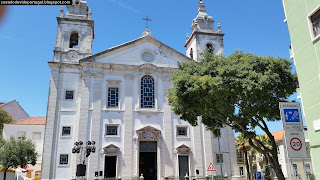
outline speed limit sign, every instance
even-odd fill
[[[303,158],[307,157],[306,149],[305,140],[304,136],[303,131],[285,131],[286,145],[289,158]]]
[[[293,150],[297,151],[301,150],[302,146],[302,143],[300,139],[295,137],[296,138],[292,138],[290,141],[290,145]]]

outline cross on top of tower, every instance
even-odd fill
[[[152,21],[152,19],[149,19],[148,16],[145,18],[142,19],[146,21],[146,27],[148,30],[148,21]]]

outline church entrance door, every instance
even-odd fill
[[[189,165],[188,161],[189,157],[187,156],[178,156],[179,164],[179,180],[184,180],[187,173],[189,176]]]
[[[155,141],[141,141],[140,144],[139,164],[139,175],[143,174],[145,180],[157,180],[157,142]]]
[[[105,156],[105,173],[104,177],[107,178],[115,178],[116,176],[116,168],[117,160],[117,156]]]

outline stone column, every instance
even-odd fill
[[[93,104],[92,117],[92,121],[91,136],[91,140],[94,140],[96,143],[96,153],[91,153],[91,154],[88,159],[89,163],[89,168],[87,173],[90,179],[94,179],[95,175],[95,171],[100,171],[99,167],[99,163],[101,158],[100,153],[102,148],[101,147],[101,132],[102,134],[101,130],[101,107],[102,87],[102,82],[103,76],[100,74],[96,74],[98,75],[94,75]]]
[[[133,137],[133,133],[135,133],[134,129],[133,128],[133,119],[132,115],[133,111],[133,99],[132,101],[133,93],[133,80],[134,76],[132,75],[125,75],[125,100],[124,105],[125,103],[124,124],[124,140],[123,159],[124,163],[123,161],[124,168],[122,172],[123,172],[123,178],[130,178],[134,176],[133,170],[137,168],[134,167],[138,165],[134,164],[133,165],[134,160],[134,156],[133,152],[134,150]]]

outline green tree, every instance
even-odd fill
[[[251,180],[252,178],[251,179],[251,174],[248,161],[248,152],[250,149],[251,148],[249,144],[247,139],[245,139],[243,134],[241,134],[237,137],[236,138],[236,147],[238,151],[243,152],[241,153],[245,156],[244,157],[243,159],[246,167],[247,177],[247,179]]]
[[[272,180],[273,179],[271,175],[270,169],[270,165],[267,164],[264,166],[262,179],[265,180]]]
[[[10,115],[8,112],[1,108],[0,109],[0,134],[2,134],[3,124],[6,123],[10,123],[15,121]]]
[[[36,151],[35,146],[32,142],[31,140],[26,140],[24,136],[23,138],[17,140],[13,137],[12,136],[9,140],[5,140],[4,139],[3,144],[0,148],[0,164],[5,171],[4,174],[4,179],[6,179],[6,173],[9,168],[15,168],[19,165],[21,165],[21,167],[25,167],[29,164],[35,165],[36,164],[37,156],[38,155]]]
[[[297,83],[297,77],[291,73],[292,63],[284,58],[265,57],[253,55],[249,53],[235,52],[227,57],[213,56],[208,53],[203,53],[203,59],[201,63],[191,62],[180,63],[177,71],[173,72],[172,77],[174,87],[169,90],[167,95],[169,104],[173,106],[173,110],[176,114],[181,115],[181,119],[188,121],[192,125],[197,125],[199,116],[202,116],[202,122],[210,130],[214,129],[210,127],[222,127],[226,125],[231,127],[236,131],[242,133],[248,140],[250,145],[268,159],[279,180],[284,180],[284,176],[281,170],[278,160],[276,145],[274,138],[267,126],[266,120],[271,121],[278,121],[280,117],[278,106],[279,102],[286,102],[289,96],[294,93]],[[255,128],[260,128],[266,133],[270,140],[272,148],[266,148],[264,144],[257,138]]]

